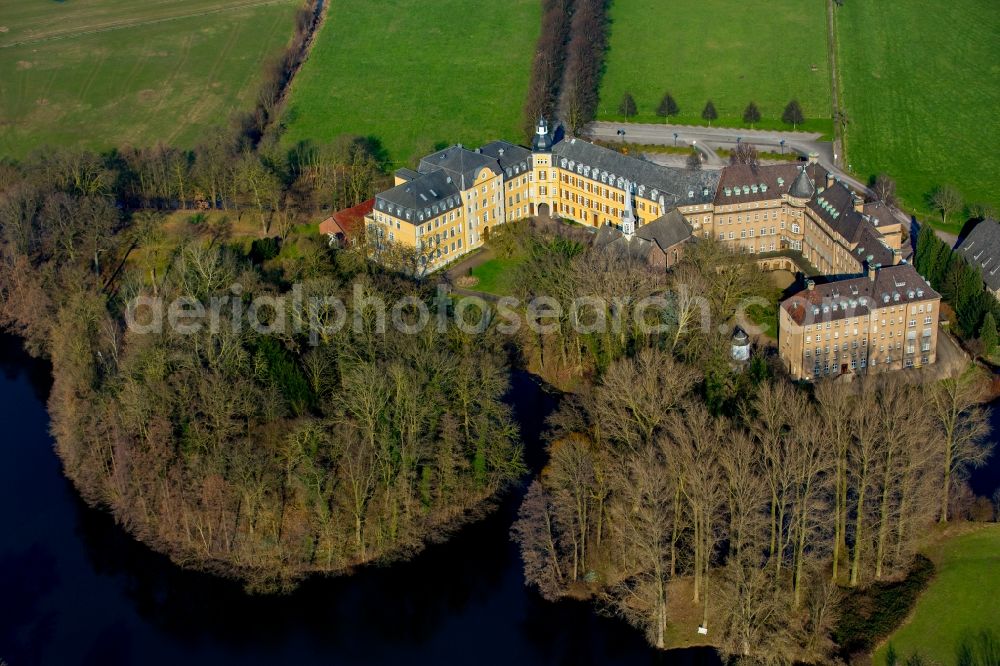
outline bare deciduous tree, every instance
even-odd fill
[[[982,377],[972,368],[959,376],[939,381],[929,386],[929,395],[932,412],[939,434],[942,453],[942,476],[940,500],[940,522],[947,522],[949,517],[949,504],[954,479],[961,476],[968,468],[981,465],[990,454],[990,446],[984,440],[990,429],[985,412],[980,405],[984,396],[984,385]]]

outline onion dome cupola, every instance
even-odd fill
[[[547,120],[543,117],[540,117],[537,124],[536,133],[533,139],[531,148],[533,152],[550,152],[553,144],[552,137]]]

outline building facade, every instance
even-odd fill
[[[779,353],[793,379],[812,380],[851,373],[858,374],[873,370],[894,370],[928,365],[936,361],[940,297],[909,263],[879,268],[872,267],[864,276],[816,285],[810,281],[805,289],[782,302],[779,311]]]
[[[899,263],[902,227],[893,216],[866,209],[864,201],[813,159],[807,165],[787,164],[765,166],[733,165],[718,171],[668,168],[578,139],[556,141],[544,118],[538,124],[531,150],[499,140],[472,151],[457,144],[422,159],[417,171],[402,169],[396,173],[396,187],[378,195],[370,221],[377,240],[402,244],[419,252],[432,270],[481,245],[492,226],[534,215],[554,215],[597,229],[607,226],[620,230],[630,194],[636,230],[676,209],[685,217],[695,237],[713,238],[749,255],[796,251],[821,274],[861,274],[867,265],[886,266]]]
[[[835,279],[827,284],[808,288],[784,301],[779,309],[779,353],[794,377],[805,379],[885,368],[917,367],[935,362],[939,297],[902,257],[902,225],[887,208],[864,200],[811,157],[806,164],[732,165],[717,171],[665,167],[575,138],[558,141],[545,120],[540,119],[530,149],[497,140],[473,151],[458,144],[422,158],[417,170],[399,169],[395,187],[378,195],[367,223],[377,244],[397,244],[418,255],[421,266],[433,271],[482,245],[496,226],[535,215],[565,217],[597,231],[594,244],[669,269],[683,255],[683,246],[693,238],[713,239],[737,251],[764,259],[774,257],[767,265],[780,265],[781,260],[808,267],[810,273]]]

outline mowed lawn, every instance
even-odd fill
[[[632,91],[640,114],[635,121],[664,122],[654,114],[665,91],[673,93],[681,113],[670,122],[681,124],[705,124],[700,115],[708,98],[713,100],[720,118],[715,124],[742,126],[742,112],[750,101],[756,101],[764,119],[757,127],[785,128],[780,119],[786,103],[793,98],[798,98],[808,122],[804,129],[831,132],[831,100],[825,1],[821,0],[770,0],[765,3],[750,3],[740,0],[614,0],[610,8],[611,30],[606,72],[602,82],[599,117],[618,120],[618,108],[625,91]]]
[[[924,196],[943,183],[955,185],[969,202],[987,202],[1000,209],[1000,155],[995,148],[1000,140],[1000,124],[995,116],[1000,105],[1000,8],[995,0],[956,0],[946,3],[918,0],[887,2],[883,0],[851,0],[836,12],[843,102],[848,118],[846,155],[854,171],[863,178],[884,171],[898,178],[899,192],[907,205],[921,213],[930,213]]]
[[[294,82],[286,116],[286,146],[302,141],[326,141],[344,133],[378,138],[397,167],[415,157],[432,151],[436,143],[476,145],[498,138],[524,143],[519,129],[541,17],[540,0],[509,0],[473,3],[465,0],[332,0],[326,20],[309,57]]]
[[[0,155],[19,157],[42,145],[85,147],[100,150],[125,144],[148,145],[163,142],[190,148],[210,127],[225,126],[234,110],[252,108],[261,80],[264,62],[278,55],[294,32],[294,14],[301,0],[146,0],[139,2],[104,0],[54,2],[50,0],[4,0],[0,20]]]
[[[930,555],[936,566],[936,575],[919,598],[912,616],[874,653],[875,666],[884,666],[889,642],[893,646],[902,664],[916,651],[929,663],[944,664],[961,663],[956,654],[961,643],[981,631],[989,629],[1000,639],[1000,524],[981,524],[973,527],[973,531],[950,538],[935,548]]]
[[[526,259],[525,255],[519,254],[509,258],[495,257],[472,269],[471,276],[478,280],[477,284],[470,288],[498,295],[510,295],[513,291],[513,282],[517,269]]]

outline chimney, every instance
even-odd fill
[[[867,266],[867,271],[870,282],[874,282],[876,278],[876,269],[873,264],[869,263]]]
[[[864,209],[864,198],[857,194],[858,193],[853,193],[853,200],[854,208],[855,212],[862,213]]]
[[[818,164],[819,160],[819,154],[816,152],[810,152],[808,155],[808,164]]]
[[[809,291],[813,291],[815,287],[815,281],[811,279],[807,279],[805,283],[806,283],[806,289]]]
[[[835,181],[834,176],[832,172],[827,172],[826,184],[826,188],[828,189],[833,187]]]

